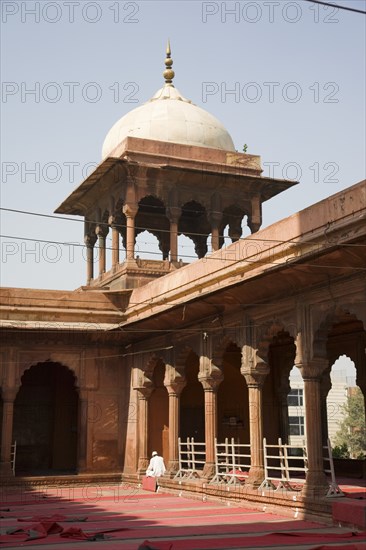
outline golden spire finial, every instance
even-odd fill
[[[163,71],[163,75],[165,79],[165,83],[170,85],[173,86],[172,81],[175,75],[175,74],[172,68],[171,68],[173,64],[173,60],[171,58],[171,52],[170,43],[169,39],[168,39],[166,51],[166,55],[165,64],[166,68],[164,72]]]

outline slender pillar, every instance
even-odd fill
[[[251,465],[248,478],[245,485],[251,488],[256,488],[261,484],[264,479],[264,468],[263,429],[263,403],[262,390],[265,379],[269,371],[269,367],[264,363],[258,363],[254,369],[243,367],[241,371],[245,378],[248,388],[249,412],[250,445],[251,451]]]
[[[112,270],[115,272],[119,263],[119,240],[120,236],[119,233],[117,226],[112,223],[111,228],[112,226]]]
[[[0,475],[5,476],[12,475],[11,464],[11,447],[13,443],[12,437],[13,435],[13,423],[14,403],[18,389],[12,388],[3,388],[2,392],[3,408],[2,426],[1,449],[1,466]]]
[[[137,387],[138,395],[138,406],[139,424],[138,428],[139,434],[139,449],[138,472],[142,476],[145,472],[149,463],[148,450],[148,431],[149,427],[148,420],[148,400],[153,390],[153,387]]]
[[[211,243],[212,251],[216,251],[220,249],[219,234],[219,227],[222,220],[222,207],[221,200],[217,197],[213,197],[211,207],[211,211],[209,214],[209,220],[211,227]]]
[[[211,243],[212,251],[216,251],[219,250],[220,246],[219,239],[219,225],[222,219],[222,213],[219,211],[213,211],[212,213],[211,211],[209,218],[211,226]]]
[[[181,208],[177,207],[170,207],[168,211],[168,215],[170,222],[170,262],[178,262],[178,221],[181,214]]]
[[[108,233],[108,227],[106,226],[98,225],[96,229],[96,235],[98,239],[99,265],[99,278],[105,273],[106,269],[106,237]]]
[[[186,384],[185,380],[180,379],[180,380],[170,382],[170,384],[166,386],[169,397],[169,462],[167,470],[170,477],[174,477],[179,468],[179,455],[178,442],[180,418],[180,395],[183,389]]]
[[[303,494],[310,497],[314,497],[325,496],[328,486],[327,480],[324,471],[323,455],[322,430],[321,395],[321,376],[326,367],[328,362],[323,360],[313,360],[309,364],[298,366],[301,372],[304,382],[305,414],[308,471],[306,477],[306,482],[303,490]]]
[[[135,248],[135,218],[138,211],[138,206],[135,204],[124,204],[123,211],[126,217],[126,260],[134,260]]]
[[[219,230],[218,226],[212,226],[212,233],[211,242],[212,250],[215,251],[219,250]]]
[[[90,284],[94,277],[94,247],[96,240],[96,235],[91,234],[93,235],[85,235],[84,240],[86,247],[87,274],[87,285],[91,285]]]
[[[216,375],[215,377],[209,376],[198,376],[199,380],[203,386],[204,390],[205,406],[205,433],[206,455],[206,461],[203,472],[203,477],[209,479],[215,475],[215,440],[217,437],[217,390],[219,385],[223,379],[223,376],[220,371],[220,375]]]

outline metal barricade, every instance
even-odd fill
[[[224,443],[218,443],[215,437],[215,475],[209,484],[222,483],[232,484],[245,482],[250,466],[250,445],[237,443],[232,437],[230,441],[226,438]]]
[[[344,494],[338,485],[335,476],[334,464],[331,443],[329,437],[327,440],[327,445],[323,447],[323,458],[324,470],[326,474],[330,475],[331,479],[329,484],[329,488],[326,497],[340,497],[345,496]]]
[[[18,442],[14,441],[10,448],[10,466],[13,476],[15,476],[16,458],[16,453],[17,443]]]
[[[206,454],[205,443],[201,442],[195,442],[193,437],[191,438],[187,437],[186,441],[182,441],[181,438],[178,438],[179,466],[179,470],[173,479],[186,480],[196,477],[199,478],[203,470],[206,460]]]
[[[304,483],[307,470],[307,461],[306,444],[302,445],[304,446],[283,444],[280,437],[277,445],[268,445],[265,437],[263,440],[264,460],[265,478],[258,489],[269,489],[278,490],[284,488],[293,491],[299,490],[298,483]],[[290,451],[297,449],[296,455]]]

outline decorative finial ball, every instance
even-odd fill
[[[173,60],[169,57],[168,56],[165,60],[165,63],[166,67],[171,67],[173,64]]]
[[[175,75],[174,71],[171,69],[166,69],[163,73],[164,79],[165,77],[166,82],[171,82]]]

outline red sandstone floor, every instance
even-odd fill
[[[51,488],[40,491],[18,488],[4,488],[2,492],[0,548],[22,547],[41,550],[76,550],[82,548],[137,550],[144,541],[149,540],[152,548],[159,550],[193,550],[278,548],[306,550],[310,549],[359,550],[366,548],[366,533],[360,534],[348,529],[283,516],[227,504],[218,500],[205,502],[172,495],[151,493],[123,484],[119,486],[99,486]],[[365,495],[364,482],[348,483],[345,479],[341,489],[360,499]],[[76,539],[75,537],[91,536],[101,532],[104,539],[95,541]],[[41,530],[46,537],[25,541],[29,535],[39,536]],[[23,530],[13,534],[5,534],[10,530]]]

